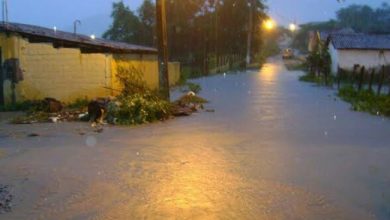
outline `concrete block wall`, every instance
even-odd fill
[[[21,66],[24,76],[24,80],[17,84],[17,92],[19,100],[30,99],[41,99],[45,97],[52,97],[65,102],[70,102],[77,98],[81,98],[86,97],[91,98],[110,95],[110,90],[105,89],[105,87],[111,87],[111,75],[110,64],[111,56],[104,54],[82,54],[79,49],[53,48],[51,44],[32,44],[22,39],[20,46],[20,52],[19,57]]]
[[[154,90],[159,88],[159,84],[158,63],[156,54],[85,54],[81,53],[79,49],[61,48],[54,48],[52,44],[48,43],[31,43],[17,35],[13,36],[7,36],[0,33],[0,45],[2,48],[3,61],[10,58],[15,58],[19,59],[21,68],[23,72],[24,80],[16,84],[16,101],[41,99],[47,97],[52,97],[60,100],[63,102],[71,102],[78,98],[91,98],[100,97],[118,94],[121,86],[116,76],[118,67],[134,67],[138,69],[142,72],[142,78],[149,87]],[[170,85],[176,84],[180,78],[180,63],[175,62],[168,65],[169,71]],[[11,102],[11,82],[6,81],[4,85],[6,103]]]
[[[133,54],[128,54],[124,55],[113,55],[113,58],[111,67],[113,80],[112,81],[112,86],[115,91],[122,89],[120,83],[116,76],[118,72],[117,71],[119,67],[126,68],[134,67],[142,73],[142,79],[150,89],[155,90],[159,88],[159,77],[158,70],[157,55]]]

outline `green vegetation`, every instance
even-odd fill
[[[277,49],[274,41],[269,44],[264,44],[264,32],[260,27],[262,23],[267,17],[265,12],[266,7],[263,0],[253,0],[249,9],[247,1],[227,0],[212,1],[206,0],[191,0],[191,2],[175,0],[176,1],[166,1],[166,9],[168,17],[167,22],[167,28],[169,55],[169,60],[180,62],[186,77],[191,78],[207,75],[214,70],[218,70],[223,69],[223,71],[245,67],[245,60],[247,49],[245,45],[247,45],[248,32],[252,35],[252,41],[250,51],[253,62],[259,62],[264,60],[264,56],[268,56],[268,52],[263,52]],[[103,36],[104,38],[114,40],[130,43],[151,46],[156,46],[155,35],[154,31],[156,22],[155,19],[155,6],[152,0],[145,0],[143,4],[136,12],[131,11],[127,5],[122,1],[114,3],[112,13],[113,23]],[[252,19],[252,27],[248,30],[250,9],[253,14]],[[272,47],[269,49],[265,47]]]
[[[332,85],[334,80],[334,78],[331,74],[331,58],[327,47],[321,43],[308,55],[306,59],[306,63],[303,65],[306,67],[306,71],[307,73],[299,78],[302,81],[309,82],[313,82],[319,84]]]
[[[196,83],[190,82],[186,82],[180,85],[180,91],[183,92],[189,92],[191,91],[195,93],[196,94],[198,94],[201,90],[202,89],[200,85]]]
[[[356,111],[363,111],[368,112],[372,114],[390,116],[390,96],[386,95],[376,95],[374,92],[366,90],[360,92],[351,86],[347,86],[340,89],[337,95],[352,105],[352,109]]]
[[[170,117],[171,104],[160,97],[158,92],[152,91],[147,87],[145,82],[142,79],[142,73],[139,69],[132,67],[128,68],[118,68],[118,77],[123,87],[122,91],[115,102],[110,102],[108,109],[108,117],[112,119],[114,123],[122,125],[131,125],[140,124],[157,121],[158,120],[164,120]]]
[[[110,103],[108,108],[108,112],[109,116],[115,118],[115,123],[122,125],[131,125],[140,124],[157,121],[158,120],[164,120],[169,118],[171,105],[169,102],[165,101],[152,93],[142,94],[135,94],[124,96],[119,96],[116,102]]]
[[[314,74],[306,74],[299,77],[299,79],[300,81],[314,83],[321,84],[323,81],[322,77],[319,77]]]
[[[293,47],[294,47],[302,51],[307,51],[308,39],[308,31],[328,31],[339,30],[345,28],[351,28],[357,32],[379,34],[390,34],[390,16],[388,16],[390,13],[390,5],[384,2],[381,6],[375,9],[369,6],[365,5],[357,5],[355,4],[345,8],[340,9],[337,13],[337,17],[336,20],[331,20],[324,22],[316,22],[300,25],[300,30],[296,35],[293,42]]]
[[[336,82],[336,78],[332,75],[328,75],[326,79],[324,75],[317,75],[309,73],[307,73],[299,77],[299,80],[305,82],[315,83],[319,85],[334,86],[332,85]]]

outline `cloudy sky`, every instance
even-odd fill
[[[112,0],[8,0],[9,16],[9,21],[32,24],[49,27],[55,26],[60,29],[71,31],[73,22],[76,18],[82,21],[82,25],[79,27],[80,31],[86,34],[95,34],[100,35],[103,30],[109,25],[110,21],[109,17],[111,10]],[[310,21],[320,21],[335,17],[335,12],[340,8],[353,3],[360,4],[367,4],[376,7],[386,0],[347,0],[343,3],[338,3],[337,0],[267,0],[266,3],[269,7],[269,13],[278,23],[286,25],[291,22],[304,23]],[[123,0],[133,11],[141,4],[142,0]]]

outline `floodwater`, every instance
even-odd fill
[[[130,128],[106,127],[102,133],[93,133],[87,124],[72,123],[33,125],[1,125],[0,136],[0,184],[9,185],[14,196],[12,212],[0,214],[0,219],[321,219],[390,219],[390,120],[382,117],[350,111],[348,104],[336,99],[334,90],[315,86],[297,81],[300,73],[287,71],[277,59],[269,61],[260,71],[213,76],[196,80],[203,88],[201,94],[212,102],[206,107],[216,109],[215,113],[204,112],[185,118],[180,118],[165,122]],[[39,137],[25,137],[31,132],[39,133]]]

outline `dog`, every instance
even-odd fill
[[[106,117],[107,113],[107,109],[108,105],[111,100],[110,98],[97,98],[89,103],[88,106],[88,110],[89,120],[92,124],[92,127],[94,127],[99,124],[105,124],[104,121],[104,120]]]

